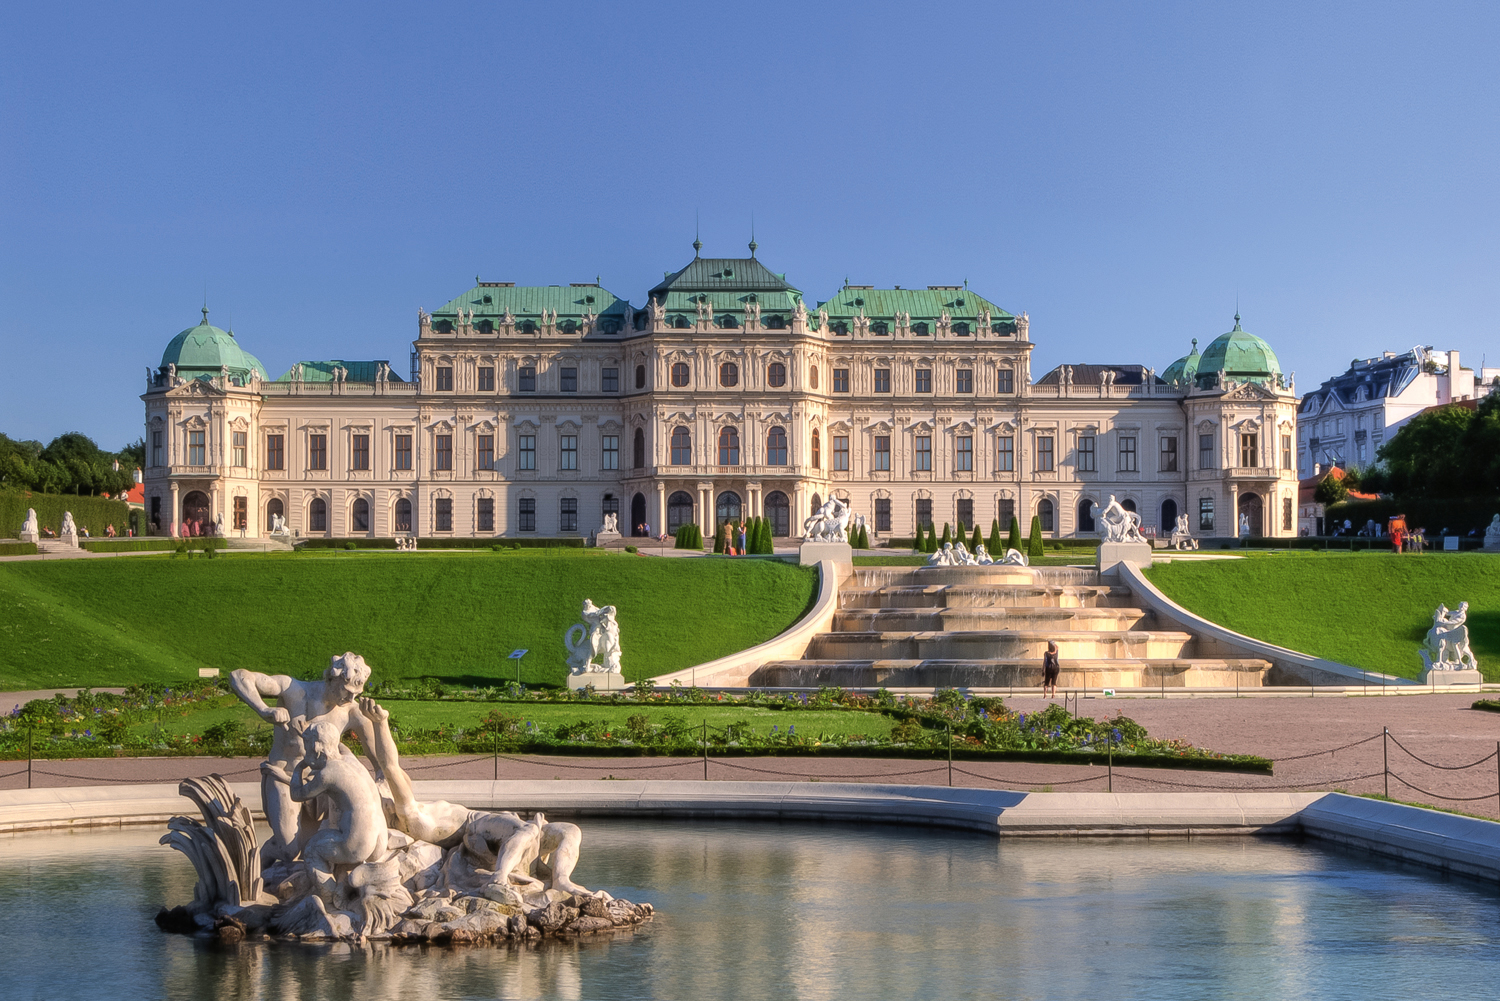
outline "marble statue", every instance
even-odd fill
[[[848,504],[835,497],[830,497],[822,506],[817,513],[804,520],[804,540],[820,542],[847,542],[847,529],[852,513]]]
[[[269,534],[272,537],[283,537],[290,536],[290,531],[287,526],[284,517],[279,514],[273,514],[271,518],[272,524],[271,530]]]
[[[78,545],[78,532],[74,518],[71,511],[65,511],[58,538],[65,544]]]
[[[415,536],[407,536],[396,539],[398,551],[414,552],[418,550],[417,540]]]
[[[989,554],[984,543],[980,543],[976,548],[973,554],[977,565],[992,565],[995,561]]]
[[[955,565],[966,566],[977,565],[977,561],[968,550],[964,542],[960,539],[954,546]]]
[[[1014,549],[1007,549],[1005,556],[1000,562],[1001,565],[1018,566],[1027,567],[1029,563],[1027,556],[1021,551]]]
[[[1487,528],[1485,533],[1483,547],[1487,550],[1500,550],[1500,514],[1496,514]]]
[[[1469,603],[1464,600],[1456,610],[1449,611],[1445,604],[1440,604],[1433,616],[1433,624],[1426,636],[1420,652],[1425,665],[1429,671],[1463,670],[1478,670],[1476,659],[1470,647],[1466,621]]]
[[[603,520],[603,526],[601,529],[601,534],[611,533],[615,534],[619,534],[618,523],[618,514],[614,513],[605,513]]]
[[[952,542],[944,544],[942,548],[929,555],[926,562],[926,566],[951,566],[956,565]]]
[[[653,910],[580,885],[572,876],[580,856],[582,832],[575,824],[550,822],[540,812],[527,819],[511,811],[474,809],[447,801],[422,802],[401,763],[388,711],[361,693],[369,668],[356,653],[334,658],[323,682],[306,683],[239,670],[230,677],[236,693],[273,725],[273,748],[261,771],[271,837],[257,852],[255,824],[249,811],[220,776],[185,780],[178,790],[197,804],[203,820],[173,817],[161,842],[185,853],[199,876],[192,904],[161,910],[155,920],[165,930],[213,935],[226,942],[270,935],[315,940],[465,943],[539,939],[547,935],[574,935],[628,927],[651,920]],[[353,732],[375,767],[373,774],[341,740]],[[278,698],[274,709],[264,704],[267,695]]]
[[[1109,503],[1097,518],[1104,543],[1147,542],[1139,531],[1140,517],[1136,513],[1125,509],[1116,499],[1114,495],[1110,495]]]
[[[38,543],[40,539],[40,533],[37,515],[34,509],[28,508],[25,520],[20,533],[20,541]]]
[[[615,605],[596,607],[590,599],[585,599],[581,611],[582,622],[570,626],[564,637],[564,644],[569,654],[567,663],[572,674],[597,673],[621,674],[621,652]]]
[[[1193,537],[1189,529],[1189,520],[1187,514],[1182,514],[1177,517],[1173,531],[1170,537],[1170,543],[1175,550],[1198,550],[1198,540]]]
[[[1238,534],[1241,539],[1249,538],[1251,534],[1251,527],[1249,514],[1241,512],[1239,520],[1239,527]]]

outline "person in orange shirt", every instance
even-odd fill
[[[1403,553],[1403,544],[1407,529],[1403,514],[1399,514],[1389,519],[1388,528],[1393,544],[1395,553],[1399,554]]]

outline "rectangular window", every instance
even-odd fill
[[[960,394],[971,394],[974,392],[973,385],[973,369],[958,369],[956,373],[956,392]]]
[[[1214,457],[1214,434],[1199,434],[1199,451],[1200,455],[1199,464],[1199,469],[1210,469],[1215,468]]]
[[[453,467],[453,440],[451,434],[440,434],[435,436],[434,469],[440,471],[451,471]]]
[[[280,470],[285,468],[284,444],[284,435],[278,434],[271,434],[267,436],[266,461],[266,469]]]
[[[956,520],[966,526],[972,529],[974,520],[973,513],[973,500],[970,498],[958,498],[955,502],[955,512]]]
[[[356,434],[352,436],[351,449],[351,469],[358,470],[366,470],[370,469],[369,444],[369,434]]]
[[[890,471],[890,436],[876,436],[874,440],[874,469],[880,471]]]
[[[560,378],[560,388],[562,392],[577,392],[578,388],[578,371],[576,367],[565,367],[561,369]]]
[[[248,499],[243,496],[237,496],[233,498],[232,519],[232,526],[234,530],[246,531],[248,523]]]
[[[436,383],[435,390],[441,392],[449,392],[453,391],[453,369],[449,366],[440,366],[435,369]]]
[[[917,369],[915,372],[915,393],[932,393],[932,369]]]
[[[520,498],[518,509],[518,530],[522,532],[536,532],[536,502],[534,498]]]
[[[578,532],[577,499],[569,497],[560,498],[560,532]]]
[[[1119,440],[1119,472],[1138,472],[1137,440],[1136,436],[1121,436]]]
[[[493,470],[495,466],[495,437],[491,434],[482,434],[477,436],[476,446],[476,468],[482,470]]]
[[[879,393],[891,393],[890,369],[874,369],[874,392]]]
[[[889,498],[876,498],[874,502],[875,510],[875,525],[877,532],[891,532],[891,502]]]
[[[532,366],[524,366],[517,369],[518,378],[517,383],[517,390],[520,392],[536,392],[536,369]]]
[[[615,435],[604,435],[602,439],[602,455],[601,470],[619,470],[619,437]]]
[[[850,467],[850,453],[849,444],[850,440],[848,436],[834,436],[832,440],[833,444],[833,462],[832,469],[836,471],[848,471]]]
[[[1000,394],[1014,394],[1014,370],[1010,368],[1001,368],[997,370],[997,392]]]
[[[918,435],[914,440],[913,471],[930,471],[932,467],[932,440],[930,436]],[[889,468],[888,465],[884,467],[877,465],[877,468]],[[878,442],[882,439],[876,438]]]
[[[164,433],[161,431],[152,431],[152,439],[151,466],[159,466],[163,465],[163,441]]]
[[[955,471],[973,471],[973,438],[969,436],[958,436],[956,440],[955,459]]]
[[[412,435],[408,434],[395,434],[394,468],[398,470],[412,470],[413,464]]]
[[[918,498],[915,505],[916,511],[916,522],[918,527],[930,527],[932,524],[932,503],[931,499],[925,498]]]
[[[1076,460],[1076,469],[1081,472],[1096,472],[1096,454],[1095,447],[1097,439],[1093,436],[1083,436],[1078,439],[1078,444]]]
[[[520,435],[519,440],[519,461],[518,470],[536,470],[536,451],[534,435]]]
[[[478,390],[481,392],[493,392],[495,389],[495,368],[483,366],[478,368]]]
[[[1281,437],[1282,464],[1282,468],[1289,470],[1293,468],[1292,461],[1292,436],[1284,433]]]
[[[1014,436],[997,436],[997,459],[996,470],[1003,472],[1010,472],[1014,470]]]
[[[247,467],[248,439],[248,432],[240,431],[233,431],[232,436],[232,453],[233,465],[237,467]]]
[[[601,385],[602,391],[608,393],[614,393],[619,391],[619,372],[618,368],[602,368]]]
[[[1009,532],[1010,522],[1014,519],[1015,503],[1014,499],[1001,499],[999,502],[999,521],[1002,532]]]
[[[1042,472],[1054,471],[1054,438],[1050,436],[1037,436],[1036,470]]]
[[[452,498],[435,498],[435,530],[441,532],[452,532]]]
[[[578,439],[576,435],[562,435],[561,440],[560,470],[578,470]]]
[[[849,383],[849,369],[845,368],[835,368],[833,371],[833,392],[838,393],[846,393],[850,392]]]
[[[1174,436],[1165,436],[1160,439],[1160,472],[1178,472],[1178,439]]]
[[[1258,465],[1258,435],[1254,433],[1241,434],[1240,467],[1252,468]]]
[[[1214,531],[1214,500],[1210,498],[1201,498],[1199,506],[1199,520],[1198,531],[1210,533]]]
[[[476,530],[482,532],[494,532],[494,502],[493,498],[482,497],[478,499],[476,518]]]
[[[206,431],[188,431],[188,460],[190,465],[199,466],[206,465]]]
[[[1282,527],[1284,531],[1290,531],[1292,528],[1293,512],[1293,500],[1289,497],[1283,498],[1282,523]]]
[[[309,469],[316,470],[323,470],[327,468],[327,436],[323,434],[310,434],[309,439]]]

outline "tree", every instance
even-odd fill
[[[966,540],[966,527],[961,518],[957,523],[954,533],[954,542],[962,542]]]
[[[992,525],[987,545],[989,550],[993,554],[1000,554],[1003,552],[1001,547],[1002,541],[1000,526],[997,518],[992,519]]]
[[[971,552],[977,551],[984,541],[980,533],[978,526],[976,525],[973,530],[972,537],[970,541],[970,548]]]
[[[1017,517],[1013,516],[1010,522],[1006,544],[1006,550],[1012,550],[1021,551],[1022,545],[1021,533]]]
[[[939,550],[939,542],[935,527],[930,521],[927,526],[927,534],[925,544],[925,552],[930,554]]]
[[[1040,561],[1045,553],[1039,516],[1033,516],[1027,548],[1028,562],[1035,563]]]
[[[1317,485],[1314,492],[1314,497],[1317,502],[1326,506],[1341,502],[1347,498],[1348,492],[1348,487],[1342,479],[1334,475],[1331,470]]]
[[[945,522],[944,530],[941,537],[941,547],[944,548],[953,542],[953,534],[949,523]]]
[[[1456,496],[1470,492],[1475,487],[1465,440],[1479,412],[1452,405],[1423,412],[1410,419],[1377,453],[1377,459],[1386,465],[1393,490],[1400,496]],[[1494,459],[1491,455],[1479,458],[1486,467]],[[1486,416],[1495,412],[1491,406]]]

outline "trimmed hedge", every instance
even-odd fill
[[[538,548],[585,548],[585,540],[581,537],[541,538],[496,536],[490,537],[456,538],[417,538],[417,549],[488,549],[497,544],[506,548],[514,546],[525,549]],[[346,549],[351,542],[355,548],[380,549],[396,549],[395,538],[338,538],[316,537],[293,540],[299,549]]]
[[[130,526],[130,507],[122,501],[97,497],[38,493],[29,491],[0,490],[0,538],[17,538],[24,524],[28,507],[36,510],[39,528],[51,527],[55,533],[60,531],[65,512],[71,511],[80,531],[86,527],[94,537],[103,536],[109,524],[113,524],[117,532],[123,534]]]
[[[158,537],[115,539],[96,539],[80,540],[82,548],[90,552],[102,553],[123,552],[159,552],[175,551],[185,542],[190,550],[200,551],[207,546],[222,550],[228,548],[228,539],[216,537],[199,537],[178,539]]]
[[[12,556],[35,555],[39,552],[36,544],[28,542],[0,542],[0,556]]]

